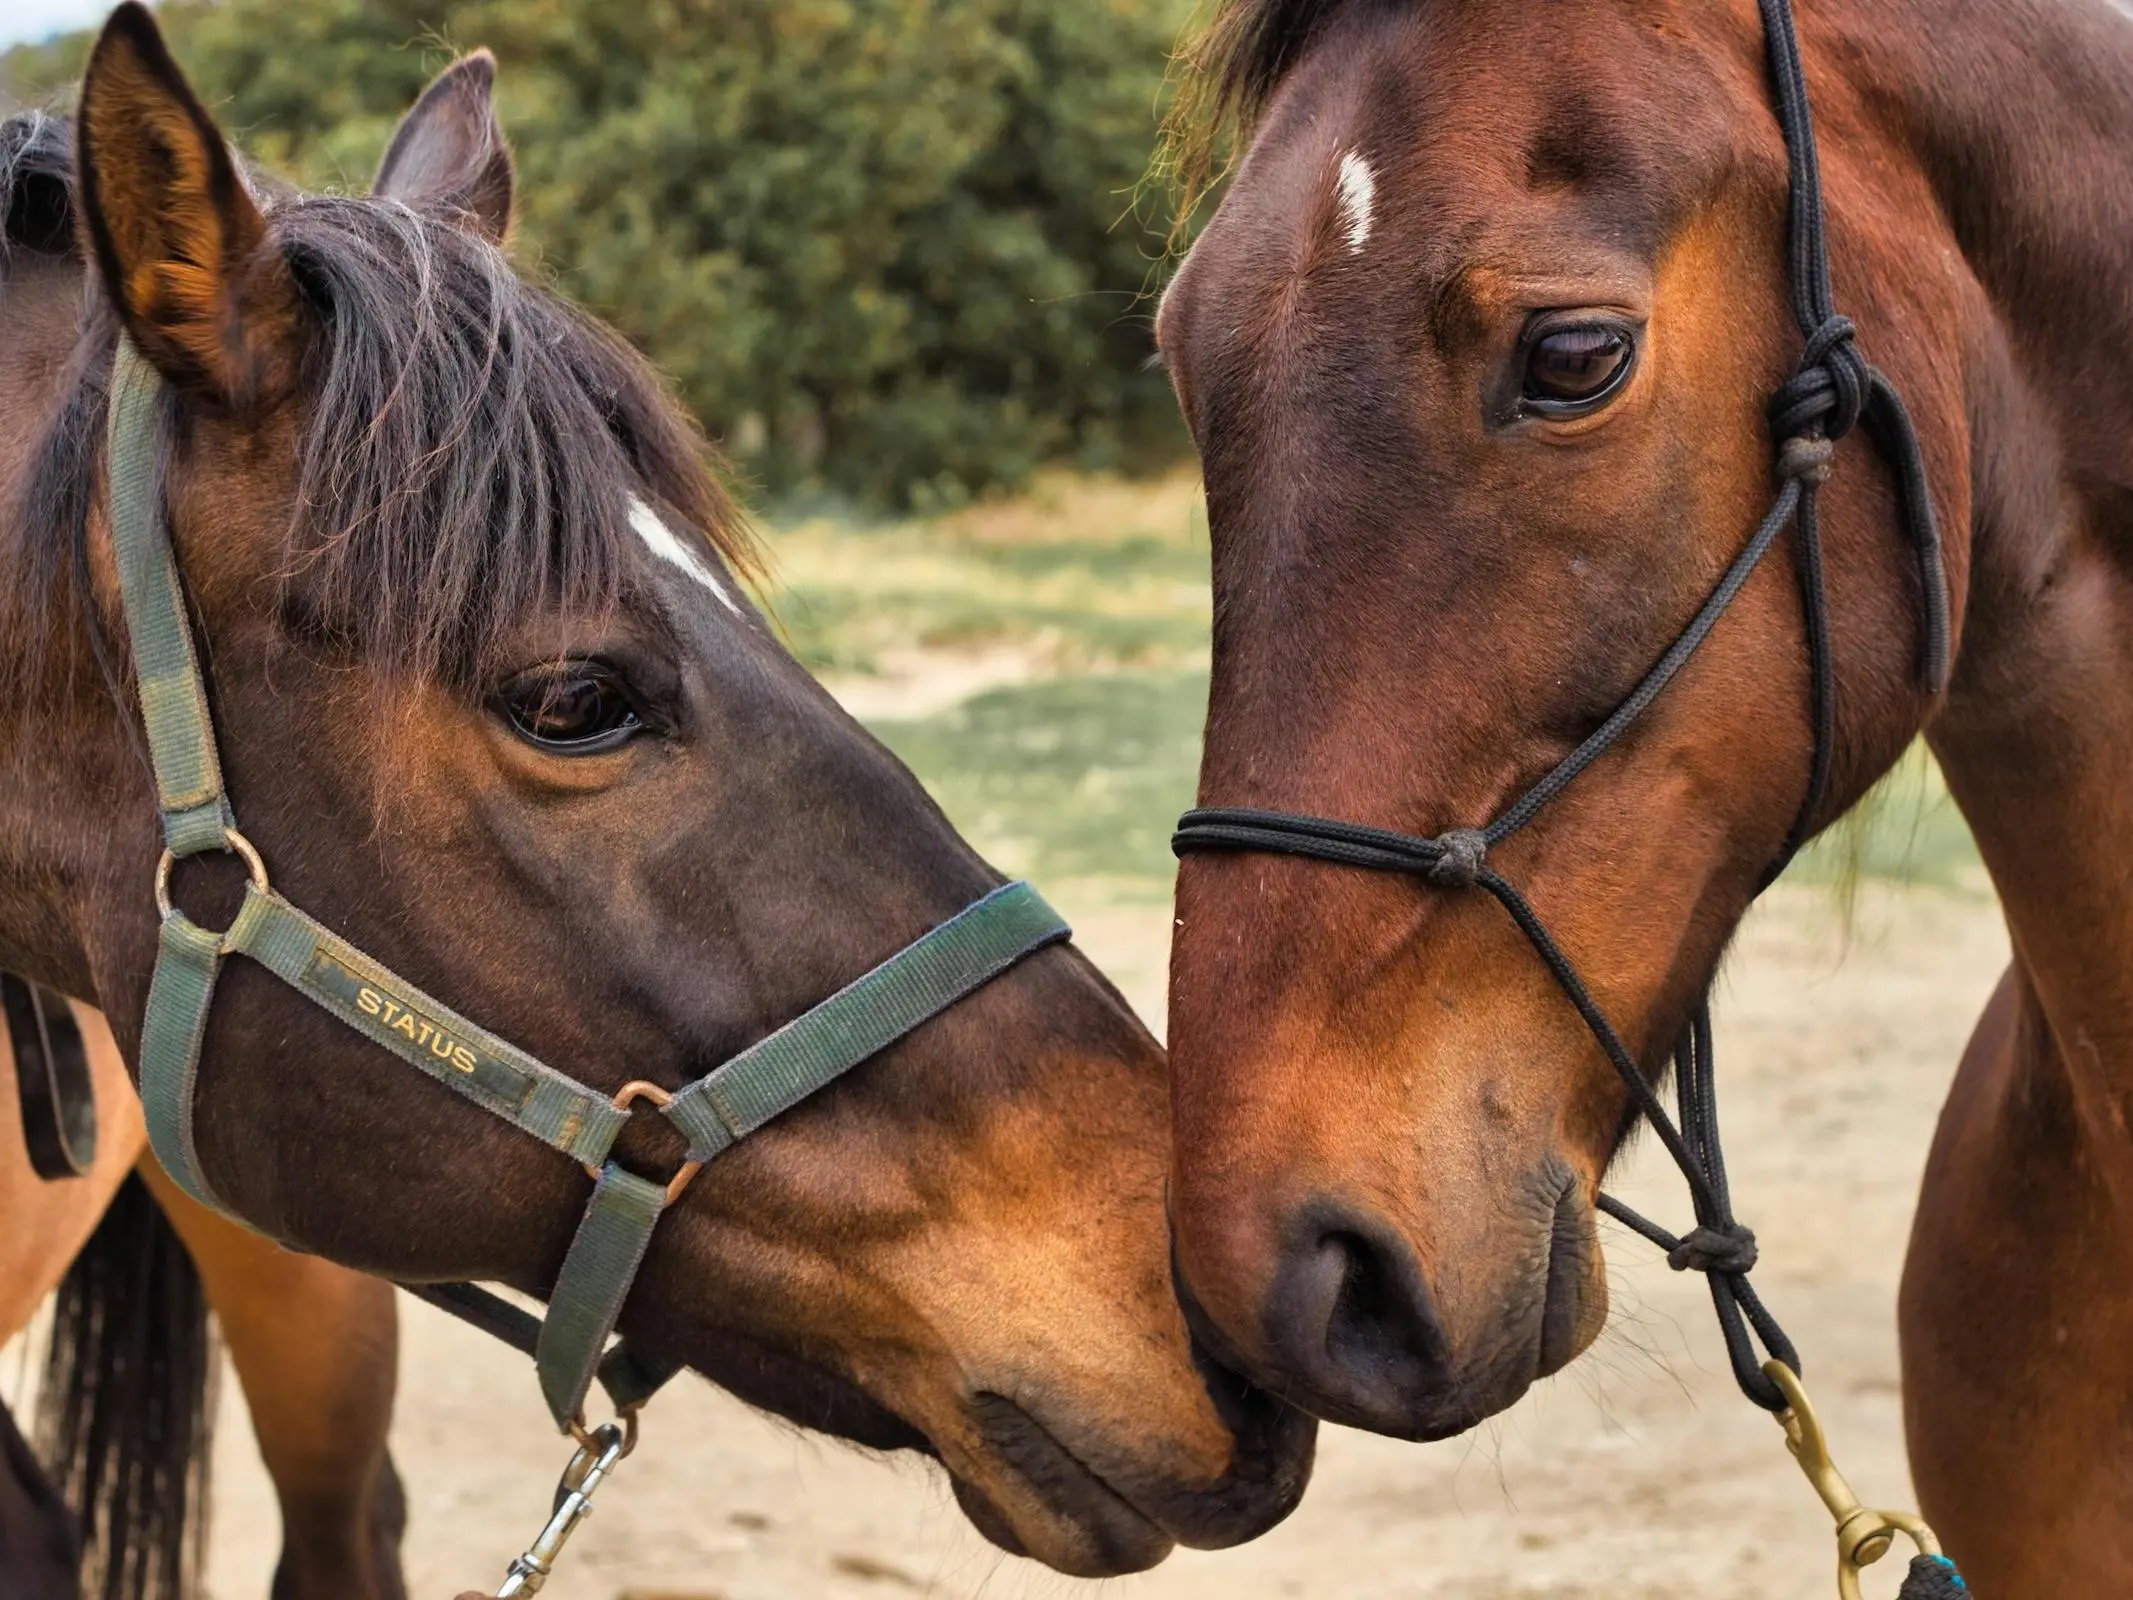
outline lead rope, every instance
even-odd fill
[[[1836,693],[1817,505],[1839,441],[1862,420],[1896,473],[1902,526],[1916,557],[1921,593],[1920,684],[1929,700],[1943,692],[1948,681],[1950,628],[1943,552],[1915,429],[1895,386],[1856,351],[1856,327],[1834,309],[1821,182],[1806,83],[1789,0],[1759,0],[1779,120],[1789,159],[1788,268],[1794,314],[1806,342],[1796,372],[1772,395],[1769,410],[1779,487],[1771,509],[1682,632],[1621,704],[1579,745],[1490,824],[1426,838],[1320,818],[1246,808],[1204,808],[1186,812],[1172,841],[1175,853],[1244,849],[1303,855],[1370,870],[1403,872],[1442,889],[1485,889],[1512,918],[1572,1004],[1690,1187],[1695,1227],[1679,1237],[1604,1193],[1597,1207],[1665,1251],[1671,1268],[1705,1274],[1735,1379],[1750,1400],[1779,1417],[1791,1450],[1836,1523],[1839,1591],[1844,1600],[1859,1600],[1861,1569],[1885,1556],[1899,1533],[1917,1546],[1899,1600],[1947,1600],[1968,1590],[1927,1525],[1916,1516],[1864,1508],[1831,1460],[1818,1418],[1800,1382],[1802,1359],[1748,1280],[1757,1258],[1755,1235],[1734,1216],[1719,1127],[1709,992],[1698,1001],[1675,1049],[1679,1126],[1564,952],[1518,890],[1489,865],[1489,852],[1524,826],[1621,738],[1699,648],[1787,526],[1792,526],[1809,674],[1810,766],[1801,806],[1755,892],[1769,887],[1809,837],[1825,804],[1831,771]]]

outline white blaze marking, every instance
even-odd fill
[[[1360,254],[1372,230],[1375,183],[1371,165],[1352,151],[1343,154],[1338,170],[1339,206],[1350,253]]]
[[[653,554],[680,569],[713,593],[726,608],[737,616],[741,614],[738,606],[714,570],[694,551],[682,543],[654,510],[639,498],[631,496],[628,505],[629,524]]]

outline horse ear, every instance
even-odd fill
[[[237,404],[255,397],[267,378],[270,357],[293,338],[297,295],[287,263],[266,246],[266,228],[222,136],[178,71],[147,8],[128,0],[107,21],[86,69],[77,121],[77,171],[85,232],[106,292],[139,350],[175,385]]]
[[[511,154],[493,107],[494,57],[485,49],[457,60],[432,82],[402,120],[382,159],[373,187],[374,195],[456,212],[492,242],[504,242],[513,221],[514,172]]]

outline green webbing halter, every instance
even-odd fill
[[[198,1201],[223,1211],[198,1170],[192,1117],[202,1038],[222,961],[242,953],[345,1023],[455,1092],[584,1165],[595,1182],[541,1322],[473,1285],[414,1285],[417,1293],[535,1355],[543,1395],[559,1426],[570,1429],[596,1376],[622,1411],[634,1410],[673,1370],[607,1343],[657,1222],[702,1164],[1040,948],[1071,936],[1061,918],[1024,882],[997,889],[714,1071],[675,1092],[635,1082],[611,1097],[559,1072],[431,998],[273,892],[260,854],[238,829],[221,777],[212,724],[165,521],[155,453],[160,378],[123,337],[115,361],[107,436],[112,535],[167,845],[155,878],[160,940],[140,1042],[140,1086],[152,1148],[175,1182]],[[169,877],[177,859],[214,850],[238,853],[252,875],[234,923],[222,934],[200,928],[169,901]],[[650,1100],[688,1142],[686,1165],[666,1184],[632,1174],[608,1158],[636,1100]]]

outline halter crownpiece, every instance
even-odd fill
[[[1865,1511],[1831,1464],[1799,1379],[1803,1362],[1747,1279],[1756,1261],[1754,1234],[1734,1218],[1719,1129],[1709,994],[1700,999],[1674,1052],[1679,1126],[1572,963],[1519,891],[1488,864],[1489,851],[1524,826],[1621,737],[1700,647],[1786,527],[1793,527],[1810,675],[1811,762],[1803,801],[1757,892],[1774,881],[1812,832],[1829,784],[1836,690],[1818,521],[1818,495],[1832,468],[1836,442],[1862,421],[1894,468],[1904,531],[1915,553],[1921,589],[1920,682],[1928,697],[1946,690],[1950,666],[1949,604],[1942,546],[1915,427],[1894,385],[1857,352],[1855,325],[1834,310],[1820,174],[1805,79],[1789,0],[1759,0],[1790,176],[1788,239],[1793,310],[1806,343],[1797,369],[1769,404],[1778,486],[1773,505],[1698,611],[1624,701],[1575,749],[1484,828],[1460,827],[1428,839],[1324,818],[1247,808],[1203,808],[1185,812],[1171,841],[1176,855],[1246,849],[1300,855],[1371,870],[1407,873],[1437,888],[1485,890],[1504,907],[1580,1016],[1687,1182],[1697,1226],[1680,1238],[1604,1193],[1597,1207],[1664,1250],[1672,1268],[1705,1274],[1736,1380],[1751,1400],[1780,1417],[1797,1458],[1838,1522],[1840,1595],[1857,1600],[1860,1568],[1884,1556],[1899,1531],[1919,1547],[1902,1589],[1903,1600],[1963,1594],[1963,1582],[1924,1523],[1912,1516]]]
[[[609,1095],[556,1070],[410,984],[273,891],[262,855],[238,828],[217,757],[213,726],[165,519],[155,449],[161,379],[123,336],[116,353],[107,433],[112,535],[166,845],[157,869],[158,949],[140,1040],[140,1087],[152,1148],[175,1182],[197,1201],[228,1214],[200,1174],[193,1119],[203,1034],[223,960],[240,953],[270,971],[298,993],[442,1085],[587,1168],[594,1185],[541,1319],[469,1283],[405,1287],[534,1356],[543,1396],[557,1425],[587,1441],[581,1406],[596,1378],[627,1417],[677,1369],[608,1341],[659,1219],[703,1164],[1038,950],[1071,937],[1069,928],[1028,883],[998,888],[710,1073],[674,1091],[640,1081]],[[211,851],[235,852],[250,875],[236,919],[221,933],[201,928],[169,900],[169,878],[177,859]],[[687,1143],[685,1165],[670,1179],[645,1178],[620,1166],[610,1154],[635,1105],[648,1100]]]

